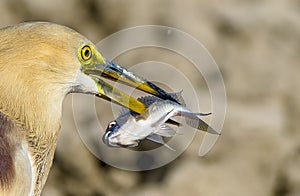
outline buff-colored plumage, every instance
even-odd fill
[[[0,145],[0,151],[9,151],[14,166],[10,166],[10,160],[0,162],[0,195],[25,195],[30,194],[39,195],[44,185],[51,166],[56,144],[58,131],[60,127],[62,104],[65,95],[76,88],[76,76],[80,68],[80,63],[77,57],[77,51],[79,46],[83,43],[90,43],[87,39],[74,31],[68,28],[53,24],[45,23],[26,23],[0,30],[0,114],[10,123],[4,123],[0,139],[0,143],[9,143]],[[5,153],[1,153],[0,159],[6,157]]]
[[[73,92],[93,94],[118,103],[140,114],[146,108],[144,104],[114,88],[100,78],[104,77],[114,80],[120,79],[124,83],[144,91],[164,98],[165,94],[160,94],[164,91],[149,82],[130,73],[119,66],[104,59],[91,42],[80,34],[66,27],[54,24],[37,22],[33,23],[25,23],[3,29],[0,29],[0,195],[8,196],[40,195],[47,178],[52,162],[56,145],[58,132],[60,128],[62,105],[64,97],[69,93]],[[129,74],[124,77],[124,73]]]

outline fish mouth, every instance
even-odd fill
[[[163,99],[168,99],[177,102],[172,96],[151,82],[130,72],[124,68],[116,64],[111,61],[104,59],[103,63],[88,67],[83,70],[84,73],[94,80],[94,81],[99,92],[95,95],[109,101],[111,101],[121,105],[139,114],[145,111],[146,107],[143,103],[134,98],[118,89],[113,87],[113,86],[103,80],[103,78],[113,81],[117,81],[150,94],[159,97]]]

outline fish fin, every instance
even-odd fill
[[[146,107],[148,107],[154,103],[154,102],[162,100],[161,98],[153,96],[142,96],[144,97],[140,97],[136,99],[146,105]],[[182,94],[183,90],[180,91],[176,93],[172,93],[168,94],[169,97],[173,99],[173,100],[170,101],[174,101],[174,100],[180,104],[181,105],[186,106],[186,104],[182,96]]]
[[[155,130],[155,134],[165,137],[170,137],[175,135],[176,133],[176,131],[171,127],[165,124],[164,124],[162,125],[161,125],[159,129],[156,131]]]
[[[176,93],[171,94],[173,98],[177,100],[181,105],[186,106],[185,100],[184,99],[182,95],[183,90],[180,91]]]
[[[163,100],[159,98],[154,96],[145,96],[137,98],[137,100],[143,103],[143,105],[144,103],[146,107],[148,107],[153,104],[153,103],[160,100]]]
[[[155,134],[151,134],[145,138],[147,139],[160,144],[165,144],[162,138],[162,136]]]
[[[148,136],[145,138],[156,143],[162,144],[163,145],[169,149],[173,151],[175,151],[175,150],[165,143],[162,137],[162,136],[156,134],[152,134]]]

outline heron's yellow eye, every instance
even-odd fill
[[[81,55],[82,59],[86,61],[87,60],[89,60],[92,56],[92,50],[91,50],[90,46],[87,45],[83,47],[81,51]]]

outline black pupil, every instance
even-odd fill
[[[89,57],[90,53],[89,49],[86,49],[84,52],[85,57]]]
[[[115,125],[115,123],[111,123],[109,126],[110,129],[114,127]]]

